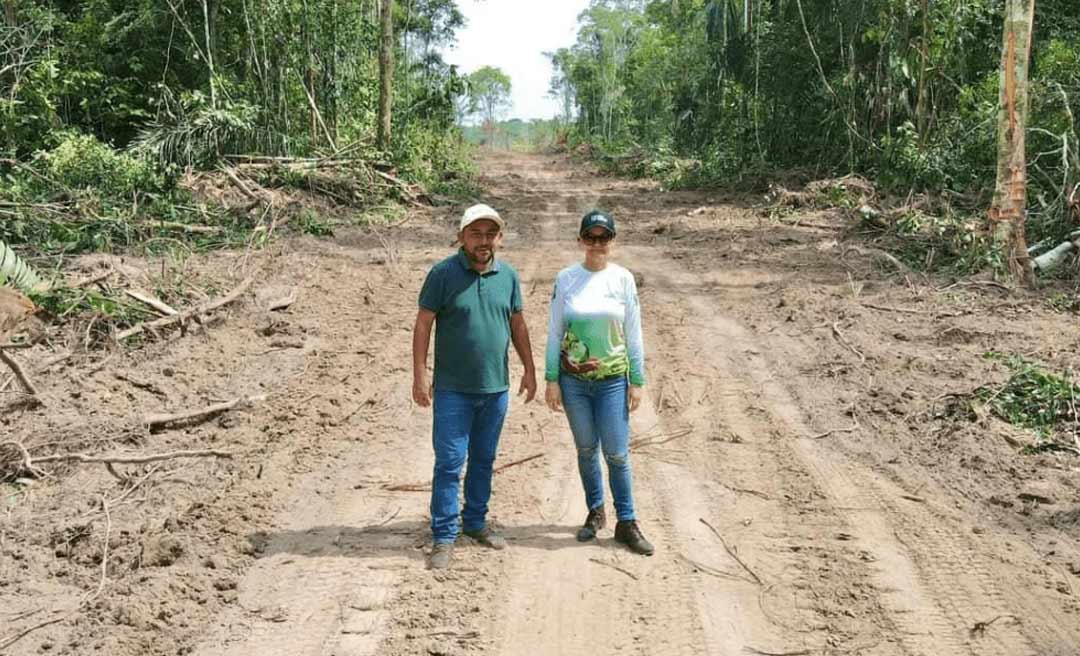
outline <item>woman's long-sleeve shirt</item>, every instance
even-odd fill
[[[639,301],[634,277],[626,268],[610,263],[601,271],[592,272],[579,263],[561,270],[556,279],[550,311],[545,360],[545,380],[557,381],[560,371],[589,380],[603,379],[627,374],[632,385],[645,385],[644,352]]]

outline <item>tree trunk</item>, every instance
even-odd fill
[[[211,107],[217,110],[217,97],[216,74],[214,66],[211,10],[208,5],[208,0],[202,0],[202,6],[204,22],[205,52],[209,76],[209,85],[211,100]]]
[[[393,23],[392,18],[393,0],[381,0],[381,7],[380,20],[381,29],[379,57],[380,83],[380,89],[378,111],[377,144],[381,151],[388,151],[390,146],[391,131],[392,88],[394,63],[393,56]]]
[[[922,14],[922,38],[920,46],[920,61],[916,113],[916,122],[919,139],[920,147],[924,146],[927,140],[928,122],[927,118],[928,108],[927,104],[928,86],[927,82],[928,72],[928,58],[930,31],[929,12],[929,0],[922,0],[921,10]]]
[[[1025,240],[1026,182],[1025,130],[1028,111],[1028,79],[1035,0],[1006,0],[1000,85],[1000,100],[998,126],[998,163],[994,198],[989,217],[996,252],[1002,256],[1007,266],[1009,276],[1018,281],[1030,284],[1032,280]]]
[[[18,22],[18,18],[15,4],[15,0],[5,0],[4,6],[6,23],[8,27],[16,27]]]
[[[338,62],[340,55],[337,30],[338,26],[338,5],[337,0],[333,0],[331,5],[330,28],[330,36],[331,44],[329,62],[325,68],[324,83],[326,98],[326,117],[333,140],[336,144],[339,138],[338,125],[338,100],[340,92],[340,86],[338,78]]]

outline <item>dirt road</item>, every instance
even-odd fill
[[[288,315],[244,311],[182,344],[153,344],[131,361],[132,375],[155,381],[170,404],[262,391],[271,399],[234,419],[164,434],[167,444],[234,446],[245,455],[227,463],[190,465],[185,484],[149,484],[137,508],[110,516],[113,543],[104,592],[77,618],[46,627],[15,644],[11,653],[163,653],[359,656],[421,654],[559,655],[806,654],[1069,656],[1080,654],[1080,471],[1075,457],[1019,455],[994,422],[953,420],[933,409],[948,393],[969,390],[994,371],[979,355],[989,349],[1025,348],[1074,365],[1079,345],[1068,321],[1028,299],[1003,312],[993,291],[898,276],[865,254],[845,253],[835,229],[769,223],[740,200],[698,192],[663,193],[650,184],[604,179],[561,157],[502,154],[483,161],[489,201],[510,223],[503,254],[520,271],[537,362],[541,363],[548,299],[555,272],[579,257],[573,242],[577,218],[594,205],[609,208],[621,223],[616,260],[638,275],[646,327],[648,403],[633,417],[635,493],[643,529],[658,548],[654,558],[637,557],[613,544],[610,527],[596,544],[578,544],[573,535],[585,512],[565,417],[513,400],[497,466],[537,456],[497,473],[491,515],[511,542],[507,552],[494,552],[463,542],[448,573],[426,571],[428,494],[423,488],[431,472],[430,412],[409,403],[409,336],[418,288],[427,267],[450,252],[453,212],[418,215],[395,234],[357,233],[330,241],[298,240],[254,263],[266,270],[263,297],[294,288],[301,298]],[[8,527],[17,530],[48,511],[89,532],[69,548],[13,545],[23,567],[5,567],[0,601],[22,614],[48,601],[71,608],[99,579],[101,517],[74,522],[62,505],[116,485],[104,474],[84,472],[30,504],[15,506]],[[70,413],[35,417],[56,425],[85,419],[95,404],[118,418],[154,399],[142,389],[107,392],[90,380]],[[227,257],[205,262],[208,271],[223,270]]]

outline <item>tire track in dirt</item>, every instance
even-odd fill
[[[716,346],[722,344],[735,365],[728,373],[742,377],[758,394],[757,401],[801,465],[806,468],[829,498],[829,505],[846,514],[846,523],[855,539],[877,562],[872,574],[890,617],[899,630],[895,636],[908,654],[1034,654],[1015,626],[1007,625],[974,643],[972,628],[981,622],[1009,614],[988,567],[965,539],[914,503],[912,508],[901,507],[891,499],[900,499],[904,493],[885,480],[845,464],[821,442],[799,438],[811,435],[796,401],[779,381],[763,352],[767,350],[735,322],[716,314],[708,297],[689,293],[685,297],[702,324],[708,319]],[[695,284],[694,279],[677,279],[671,274],[656,270],[658,277],[669,276],[671,290]],[[642,264],[655,260],[641,257]]]
[[[698,653],[735,655],[754,649],[774,653],[839,646],[860,647],[879,642],[881,634],[891,628],[874,598],[821,601],[828,597],[867,591],[868,574],[852,550],[821,536],[826,531],[839,535],[844,523],[815,499],[822,497],[805,471],[772,444],[772,431],[753,389],[733,365],[729,344],[713,339],[708,327],[711,319],[675,290],[652,262],[664,261],[653,249],[622,248],[620,259],[643,277],[646,321],[656,412],[646,409],[637,420],[658,426],[658,447],[641,452],[679,550],[677,555],[690,565],[689,578],[706,639]],[[823,585],[815,576],[823,563],[847,568],[847,586]],[[838,606],[846,606],[850,615],[839,622],[827,614]],[[810,533],[801,524],[812,511],[816,525]],[[810,499],[809,507],[790,504],[787,499]]]

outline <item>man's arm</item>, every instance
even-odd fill
[[[525,403],[531,402],[535,396],[537,387],[536,377],[529,335],[523,312],[518,311],[512,314],[510,319],[511,339],[515,349],[524,367],[524,374],[518,394],[526,393]]]
[[[423,407],[428,407],[431,403],[430,385],[427,379],[427,369],[426,365],[432,327],[436,318],[436,314],[430,310],[421,307],[418,311],[413,331],[412,353],[413,357],[413,376],[412,397],[417,404]]]

